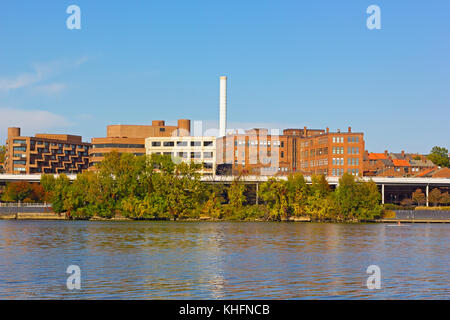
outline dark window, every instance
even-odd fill
[[[213,145],[213,141],[204,141],[204,145],[205,147],[208,146],[212,146]]]
[[[161,142],[159,141],[152,141],[152,147],[157,147],[161,146]]]
[[[167,142],[163,142],[163,146],[166,147],[172,147],[174,146],[174,142],[172,141],[165,141]]]
[[[191,146],[194,146],[192,147],[197,146],[201,146],[201,141],[191,141]]]

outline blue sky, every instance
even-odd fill
[[[233,1],[94,1],[90,0],[56,1],[5,0],[0,3],[0,139],[4,142],[7,126],[22,126],[23,134],[34,135],[37,131],[80,134],[86,139],[105,136],[107,124],[148,124],[153,119],[167,120],[170,124],[181,118],[204,121],[207,128],[218,124],[219,94],[219,76],[228,75],[228,126],[242,128],[257,126],[276,128],[299,127],[345,129],[349,126],[365,133],[366,149],[381,152],[387,149],[391,151],[427,152],[435,145],[450,147],[450,1],[322,1]],[[81,30],[67,30],[66,25],[66,7],[76,3],[81,9]],[[367,6],[375,4],[381,8],[381,30],[367,30]]]

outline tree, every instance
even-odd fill
[[[442,201],[441,199],[442,204],[447,206],[450,205],[450,194],[447,192],[446,192],[442,194]]]
[[[448,167],[450,166],[450,162],[448,154],[448,149],[441,147],[437,146],[433,147],[429,155],[428,154],[428,159],[432,161],[435,165],[442,167]]]
[[[366,182],[359,179],[357,181],[354,176],[346,172],[339,181],[339,185],[335,193],[335,197],[339,212],[337,218],[342,220],[365,219],[372,219],[381,215],[382,211],[382,207],[380,203],[381,199],[381,195],[376,184],[372,181]]]
[[[8,202],[43,202],[45,193],[43,188],[39,184],[35,183],[31,183],[23,181],[19,182],[13,182],[8,184],[2,196],[2,200]]]
[[[405,198],[401,201],[401,205],[404,206],[411,206],[415,203],[414,202],[411,198]]]
[[[0,173],[3,172],[4,168],[3,170],[2,165],[3,164],[5,163],[6,155],[6,146],[1,145],[0,148]]]
[[[284,219],[284,220],[288,219],[290,215],[288,187],[285,181],[274,178],[270,178],[267,182],[264,182],[261,186],[260,193],[261,197],[266,203],[269,207],[272,219],[277,220]]]
[[[242,210],[243,205],[246,200],[246,196],[244,194],[245,190],[245,186],[240,180],[240,176],[236,178],[235,178],[228,189],[227,192],[230,207],[233,212],[230,214],[234,214],[237,213]]]
[[[443,197],[441,192],[438,188],[434,188],[429,194],[429,202],[436,206],[441,203],[442,203]]]
[[[293,214],[297,217],[301,216],[306,215],[306,206],[309,194],[310,194],[310,190],[303,175],[300,173],[296,173],[288,176],[287,182],[287,186],[289,205],[291,209]]]
[[[421,205],[425,204],[426,200],[426,196],[425,195],[421,189],[417,189],[412,195],[412,199],[414,202],[415,203],[420,206]]]

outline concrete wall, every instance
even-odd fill
[[[396,219],[418,219],[439,220],[450,220],[450,211],[440,210],[395,210],[396,215]]]
[[[63,215],[60,216],[52,211],[50,207],[0,207],[0,220],[5,219],[15,219],[24,220],[28,219],[33,220],[62,220],[66,217]]]

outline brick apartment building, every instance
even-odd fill
[[[258,175],[285,175],[297,172],[301,172],[306,175],[321,174],[328,176],[341,176],[346,172],[356,175],[363,175],[363,155],[364,145],[363,133],[352,133],[350,126],[348,132],[330,132],[328,128],[324,130],[320,129],[285,129],[282,135],[270,134],[267,129],[255,129],[247,130],[244,134],[234,133],[217,139],[217,165],[228,164],[232,169],[232,174],[237,174],[241,172]]]
[[[190,136],[190,120],[184,119],[180,119],[177,126],[166,126],[164,121],[160,120],[152,121],[152,125],[111,125],[107,127],[107,137],[99,138],[92,138],[92,147],[90,154],[89,166],[92,167],[103,160],[105,154],[114,150],[120,153],[131,153],[135,155],[146,155],[145,139],[149,137]]]
[[[47,173],[51,174],[68,173],[74,174],[79,173],[88,168],[89,162],[89,152],[91,145],[82,141],[82,136],[59,134],[36,134],[35,137],[29,137],[21,136],[21,128],[8,128],[8,137],[6,143],[6,149],[5,172],[8,174],[24,174]]]

